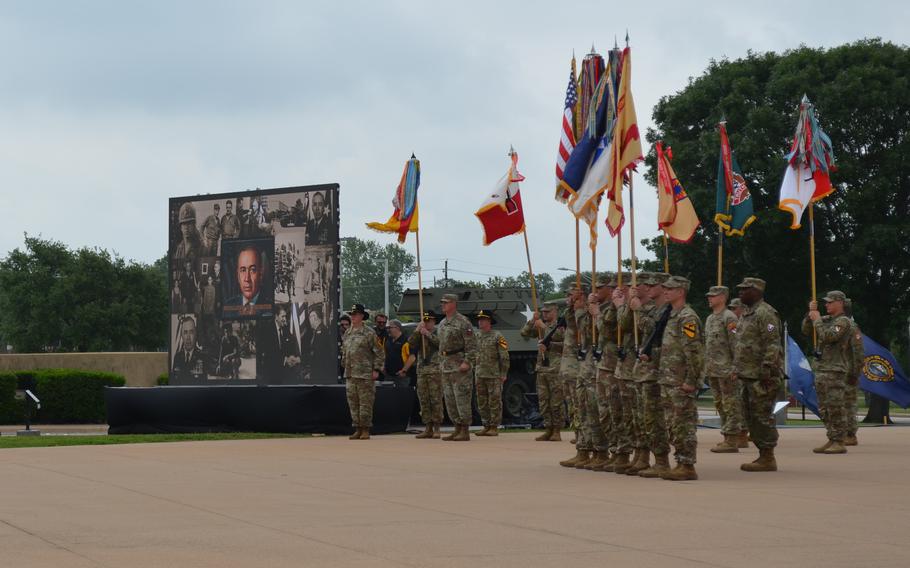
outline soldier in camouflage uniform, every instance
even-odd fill
[[[439,429],[443,419],[443,389],[438,356],[439,340],[436,328],[436,315],[431,312],[423,313],[422,322],[418,324],[415,331],[408,339],[410,355],[403,370],[408,371],[413,365],[417,364],[417,393],[421,411],[421,418],[425,425],[425,431],[414,436],[419,439],[431,439],[440,437]]]
[[[579,328],[580,344],[578,353],[579,365],[577,384],[579,402],[583,407],[583,421],[581,425],[583,442],[576,446],[587,453],[587,457],[573,466],[578,469],[586,469],[588,465],[593,465],[596,454],[602,456],[606,454],[608,447],[604,438],[600,423],[595,381],[597,360],[595,355],[596,345],[594,326],[595,319],[600,313],[599,301],[596,294],[590,294],[583,310],[576,313],[576,317]]]
[[[554,302],[546,302],[541,311],[541,318],[535,313],[531,320],[521,329],[521,335],[527,338],[534,337],[538,338],[538,355],[536,365],[536,385],[540,412],[544,420],[545,432],[534,439],[538,441],[561,441],[561,428],[565,425],[565,390],[560,374],[565,328],[558,320],[558,309]]]
[[[640,429],[635,420],[639,417],[636,413],[637,399],[633,373],[636,356],[634,321],[634,315],[628,304],[631,294],[631,288],[618,288],[614,293],[614,303],[617,309],[617,319],[621,336],[620,347],[621,356],[618,360],[615,372],[619,395],[615,404],[611,411],[613,418],[616,458],[611,467],[614,473],[624,474],[634,461],[629,459],[632,451],[637,449],[636,459],[640,453]]]
[[[575,296],[573,305],[574,311],[572,317],[575,323],[575,332],[577,336],[577,350],[570,355],[564,355],[563,360],[571,357],[576,363],[572,368],[576,370],[575,376],[570,379],[575,391],[575,406],[577,427],[576,438],[576,455],[572,458],[559,462],[563,467],[584,467],[592,458],[591,453],[594,448],[593,434],[590,423],[597,421],[596,411],[592,416],[588,402],[589,390],[596,407],[596,396],[593,391],[593,374],[588,381],[588,374],[594,370],[594,364],[585,364],[593,359],[591,340],[591,321],[588,317],[588,302],[582,292]]]
[[[670,441],[675,451],[676,467],[659,475],[664,480],[698,480],[695,468],[697,449],[696,431],[698,419],[696,400],[697,391],[702,382],[702,373],[704,362],[704,353],[702,324],[697,314],[686,301],[690,280],[680,276],[671,276],[663,285],[666,299],[672,308],[663,335],[660,355],[659,382],[662,387],[662,399],[667,410]]]
[[[616,309],[612,302],[612,295],[616,286],[615,278],[609,273],[598,279],[595,289],[596,300],[599,308],[596,318],[597,336],[595,391],[599,425],[602,444],[595,446],[595,458],[585,466],[588,470],[599,471],[608,471],[615,459],[610,453],[613,436],[612,431],[611,396],[619,396],[614,376],[617,359],[616,330]]]
[[[570,426],[575,436],[571,443],[576,443],[579,431],[578,410],[578,404],[576,398],[575,385],[577,377],[579,364],[576,356],[578,347],[578,332],[574,306],[578,297],[585,292],[573,284],[567,292],[567,306],[562,316],[566,323],[566,329],[564,334],[562,355],[560,361],[559,376],[565,392],[569,414]]]
[[[741,301],[738,297],[732,299],[728,307],[732,311],[738,322],[739,319],[742,315],[744,306]]]
[[[654,303],[654,308],[643,327],[643,344],[639,354],[639,359],[636,363],[635,371],[644,381],[641,389],[642,401],[642,426],[645,443],[655,457],[654,465],[638,472],[639,476],[647,478],[658,478],[663,473],[669,470],[669,439],[659,373],[663,334],[656,329],[662,318],[668,318],[673,308],[667,303],[664,285],[671,275],[664,273],[652,273],[651,278],[650,300]]]
[[[743,313],[737,324],[732,377],[740,381],[743,398],[743,416],[748,425],[750,437],[760,452],[758,460],[740,465],[743,471],[754,472],[778,471],[774,452],[778,439],[778,433],[773,415],[773,408],[782,383],[782,342],[780,318],[776,310],[764,301],[765,281],[754,277],[747,277],[737,287],[740,299],[744,305]]]
[[[441,301],[441,307],[445,317],[438,327],[440,367],[443,381],[445,407],[455,427],[454,433],[441,438],[445,441],[470,441],[469,429],[472,419],[472,390],[471,371],[476,359],[475,339],[471,322],[457,310],[457,296],[453,294],[444,294]]]
[[[823,299],[826,303],[827,316],[821,316],[816,301],[809,302],[809,311],[802,324],[802,332],[810,337],[815,336],[819,353],[815,377],[815,383],[821,417],[826,427],[828,442],[812,450],[816,453],[841,454],[848,452],[843,444],[847,431],[847,424],[845,394],[849,372],[852,366],[852,353],[850,344],[853,325],[844,312],[845,293],[835,290],[828,293]]]
[[[726,286],[712,286],[706,294],[712,312],[705,321],[705,364],[704,375],[707,379],[714,396],[714,403],[721,420],[721,431],[725,439],[709,450],[715,453],[738,453],[743,436],[741,395],[738,381],[732,379],[732,364],[735,347],[737,318],[727,307],[729,291]]]
[[[858,389],[859,377],[862,372],[865,360],[865,355],[861,329],[853,318],[852,301],[848,297],[844,303],[845,314],[850,318],[852,326],[850,342],[851,346],[850,371],[847,378],[847,385],[845,393],[845,409],[847,421],[847,428],[844,442],[845,446],[858,446],[857,434],[858,430],[857,416],[858,408]]]
[[[657,369],[652,358],[641,360],[637,353],[630,354],[633,358],[632,380],[635,402],[633,409],[634,421],[638,431],[634,443],[635,454],[631,464],[624,472],[628,475],[636,475],[650,467],[650,449],[645,428],[645,391],[648,383],[655,383],[657,379]],[[636,287],[630,290],[629,307],[634,316],[633,322],[637,320],[638,346],[642,345],[652,332],[656,324],[657,305],[651,293],[655,283],[655,275],[650,272],[640,272]]]
[[[482,431],[476,433],[477,436],[498,436],[498,430],[502,417],[502,386],[506,379],[510,365],[508,343],[501,333],[492,329],[493,319],[489,312],[482,310],[476,315],[479,331],[476,335],[476,351],[475,382],[479,412],[484,427]]]
[[[346,389],[347,398],[355,432],[348,438],[353,440],[370,438],[375,394],[375,382],[384,363],[384,352],[376,339],[375,332],[363,323],[369,317],[363,305],[355,304],[349,313],[351,320],[351,326],[342,338],[342,365],[345,371]]]

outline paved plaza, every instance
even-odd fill
[[[910,428],[862,428],[859,446],[842,456],[813,455],[809,450],[825,436],[820,428],[786,429],[778,453],[780,473],[750,474],[739,471],[739,464],[758,455],[754,448],[739,454],[717,455],[706,450],[721,437],[716,430],[699,430],[699,481],[678,483],[561,468],[556,462],[574,453],[570,443],[534,443],[532,432],[512,433],[462,444],[415,440],[405,435],[376,437],[366,442],[337,437],[0,450],[0,566],[13,568],[152,567],[415,567],[528,568],[540,566],[717,567],[907,566],[910,552],[906,522],[910,515]]]

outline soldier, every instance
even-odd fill
[[[570,427],[576,436],[572,439],[573,444],[577,442],[578,430],[578,414],[575,387],[578,369],[578,361],[576,355],[578,347],[578,332],[574,306],[577,298],[585,292],[575,284],[572,284],[567,291],[567,306],[562,317],[566,324],[563,342],[563,349],[559,369],[559,377],[565,391],[570,423]]]
[[[642,471],[650,468],[650,449],[645,431],[644,410],[644,392],[648,383],[655,383],[657,379],[654,363],[655,356],[642,360],[636,352],[629,355],[633,359],[632,378],[632,386],[634,393],[635,405],[632,410],[637,433],[634,440],[635,456],[631,464],[624,472],[628,475],[637,475]],[[633,320],[637,320],[638,346],[642,345],[654,329],[656,324],[657,305],[651,293],[656,283],[654,274],[650,272],[641,272],[636,287],[630,290],[629,307],[633,313]]]
[[[666,299],[672,308],[664,331],[660,356],[659,381],[662,386],[662,397],[668,413],[670,439],[675,451],[676,467],[659,475],[664,480],[698,480],[694,466],[696,462],[697,444],[696,432],[698,417],[696,398],[704,363],[704,349],[702,341],[702,326],[699,317],[686,301],[690,280],[680,276],[672,276],[663,284]]]
[[[729,308],[737,319],[737,323],[743,312],[743,304],[741,300],[737,297],[732,299],[729,304]]]
[[[417,393],[420,406],[421,418],[425,425],[425,431],[415,436],[419,439],[436,439],[440,437],[439,429],[443,419],[443,390],[438,357],[439,339],[436,328],[436,315],[432,312],[426,312],[408,341],[410,348],[410,355],[404,369],[408,370],[417,363]]]
[[[231,200],[225,200],[225,214],[221,221],[221,232],[224,239],[237,238],[240,234],[240,219],[232,213],[233,205]]]
[[[568,387],[572,389],[574,394],[576,433],[576,456],[559,462],[561,466],[570,467],[582,466],[591,460],[590,454],[593,449],[593,442],[590,438],[591,434],[588,425],[590,417],[587,402],[587,387],[583,379],[582,363],[586,359],[589,346],[587,342],[590,338],[590,322],[585,316],[587,312],[587,303],[584,290],[576,290],[572,298],[573,302],[567,315],[567,321],[574,321],[574,330],[567,327],[567,333],[572,333],[575,337],[576,350],[570,355],[564,354],[563,361],[570,358],[575,362],[567,367],[571,375],[567,375]]]
[[[597,348],[595,352],[596,367],[595,384],[595,400],[597,408],[597,419],[603,444],[595,446],[595,458],[585,466],[593,471],[608,471],[615,458],[610,455],[610,443],[613,439],[613,433],[611,407],[611,398],[618,395],[614,378],[614,373],[617,361],[616,326],[616,310],[612,302],[612,295],[616,287],[616,279],[610,274],[606,274],[596,282],[595,293],[599,311],[596,317],[597,335]]]
[[[829,292],[823,299],[828,316],[820,316],[816,300],[809,302],[809,311],[802,324],[802,332],[810,337],[815,336],[818,350],[815,382],[821,416],[826,428],[828,440],[826,444],[813,449],[814,453],[841,454],[848,452],[843,444],[847,431],[846,407],[844,398],[847,385],[848,376],[852,366],[852,353],[850,344],[853,325],[844,312],[845,294],[837,290]]]
[[[585,409],[581,426],[584,442],[579,446],[587,455],[573,466],[579,470],[603,462],[608,448],[603,436],[600,425],[595,383],[597,362],[595,354],[596,350],[595,323],[600,310],[597,294],[592,293],[588,297],[583,309],[576,313],[580,339],[578,358],[580,363],[577,381],[579,402]]]
[[[370,438],[375,394],[375,382],[384,363],[384,353],[376,338],[375,332],[363,323],[369,316],[362,304],[355,304],[349,313],[351,320],[351,326],[343,336],[341,364],[345,373],[347,398],[355,432],[348,438],[352,440],[365,440]]]
[[[219,241],[221,234],[220,205],[216,202],[213,207],[214,212],[206,218],[201,228],[203,239],[203,256],[217,256]]]
[[[180,336],[181,340],[179,349],[174,356],[172,371],[176,379],[183,382],[198,381],[206,379],[206,370],[207,362],[201,346],[197,342],[197,331],[195,318],[188,316],[183,316],[180,320]]]
[[[845,446],[858,446],[857,434],[858,430],[857,413],[858,381],[864,365],[865,355],[861,329],[853,318],[852,303],[851,298],[846,298],[844,305],[845,313],[850,319],[852,326],[850,334],[851,356],[850,360],[851,366],[847,379],[847,385],[845,393],[845,409],[847,421],[847,428],[844,442]]]
[[[646,445],[655,456],[654,465],[638,472],[639,476],[647,478],[658,478],[663,473],[669,471],[669,442],[666,419],[662,397],[662,387],[659,381],[659,373],[663,332],[673,308],[667,304],[665,283],[671,275],[664,273],[652,273],[651,278],[650,300],[654,302],[654,308],[643,329],[643,344],[640,350],[639,359],[636,363],[635,372],[641,376],[643,380],[641,391],[642,399],[642,433]]]
[[[475,340],[472,326],[468,318],[458,312],[457,305],[457,294],[444,294],[441,301],[441,308],[445,317],[438,327],[440,364],[443,381],[445,407],[455,427],[454,433],[441,438],[445,441],[470,441],[469,429],[472,419],[472,394],[471,371],[476,358]]]
[[[182,239],[175,250],[174,259],[179,260],[195,260],[201,255],[202,247],[201,236],[196,226],[196,213],[194,205],[188,202],[182,204],[179,209],[178,220]]]
[[[540,318],[536,312],[520,331],[522,336],[527,338],[538,337],[538,353],[535,370],[537,395],[540,413],[543,417],[545,430],[535,441],[561,441],[560,432],[565,422],[564,409],[565,392],[559,375],[565,329],[564,322],[559,322],[557,306],[554,302],[546,302],[542,309]]]
[[[627,469],[637,460],[631,460],[630,455],[634,449],[638,449],[634,458],[638,458],[640,453],[639,426],[635,421],[637,417],[635,410],[637,403],[633,377],[634,363],[636,359],[635,348],[634,315],[627,303],[632,292],[626,287],[619,287],[614,293],[613,301],[616,308],[620,336],[619,341],[618,360],[615,373],[618,390],[617,401],[612,409],[615,434],[616,459],[612,465],[612,472],[625,475]]]
[[[763,300],[766,284],[764,280],[747,276],[737,287],[740,299],[744,305],[743,313],[737,324],[732,378],[740,381],[743,397],[743,415],[748,424],[750,438],[761,454],[757,460],[741,465],[741,470],[749,472],[778,471],[774,451],[779,437],[772,411],[782,382],[782,356],[780,320],[777,311]]]
[[[742,428],[742,408],[738,382],[731,378],[733,358],[735,346],[737,317],[726,307],[730,290],[724,286],[712,286],[706,294],[709,306],[713,310],[705,322],[705,364],[704,375],[707,379],[713,394],[715,406],[721,420],[721,432],[725,439],[709,450],[715,453],[738,453],[741,441],[745,441],[746,434]]]
[[[482,431],[476,433],[477,436],[498,436],[498,430],[502,416],[502,386],[507,377],[510,361],[507,341],[499,331],[492,330],[493,320],[490,312],[482,310],[477,315],[479,332],[476,336],[475,388],[476,388],[479,413],[484,427]]]

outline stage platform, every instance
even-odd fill
[[[263,432],[350,434],[352,430],[344,385],[259,386],[255,385],[225,386],[168,386],[141,388],[119,387],[105,389],[109,434],[215,432],[247,431]],[[415,402],[413,389],[377,385],[373,432],[379,434],[405,432]]]

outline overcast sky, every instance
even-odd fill
[[[521,238],[508,238],[484,248],[474,211],[507,167],[510,143],[519,153],[523,197],[535,271],[561,276],[557,267],[574,266],[574,223],[567,211],[553,200],[554,161],[572,49],[581,57],[593,44],[602,52],[629,29],[633,51],[633,90],[641,131],[651,125],[651,112],[659,97],[679,91],[713,59],[742,57],[747,51],[779,51],[804,45],[829,47],[871,36],[908,44],[910,12],[905,2],[835,1],[820,4],[650,1],[646,2],[309,2],[80,2],[0,2],[0,190],[3,196],[0,255],[22,244],[24,232],[62,241],[73,247],[98,246],[147,263],[165,254],[168,197],[335,182],[341,185],[341,235],[392,241],[365,228],[364,222],[385,220],[405,160],[413,150],[421,161],[421,247],[429,280],[449,257],[453,277],[483,279],[490,274],[514,274],[526,267]],[[638,239],[656,234],[656,196],[637,175],[636,231]],[[602,229],[598,267],[615,266],[615,243]]]

